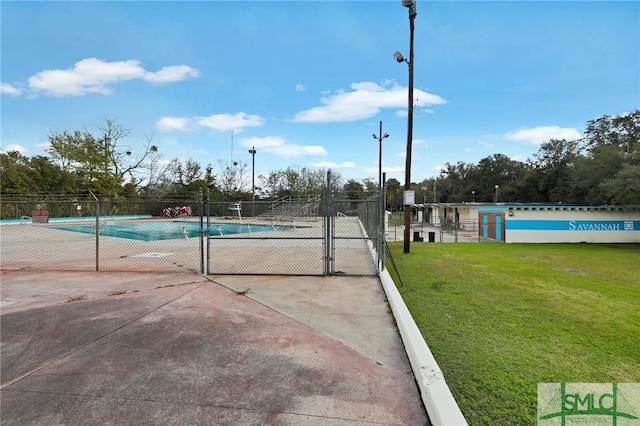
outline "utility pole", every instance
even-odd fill
[[[408,122],[407,139],[406,156],[405,175],[404,226],[404,238],[403,253],[407,254],[410,253],[411,212],[412,208],[411,201],[409,196],[411,189],[411,166],[412,148],[413,126],[413,107],[414,103],[413,94],[414,84],[413,80],[414,72],[414,21],[417,14],[415,0],[402,0],[402,5],[408,8],[410,31],[410,47],[408,63],[409,72],[408,91]]]

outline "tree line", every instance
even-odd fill
[[[439,175],[411,185],[416,192],[416,202],[508,202],[531,203],[556,203],[582,205],[603,205],[640,206],[640,109],[633,112],[617,116],[604,116],[588,121],[582,138],[576,140],[552,139],[542,144],[532,158],[525,161],[519,161],[502,154],[494,154],[482,159],[476,164],[460,162],[445,164]],[[401,194],[403,188],[397,180],[391,179],[387,184],[389,198],[395,203],[402,203],[401,196],[396,198],[395,193]]]
[[[294,166],[257,176],[257,185],[252,189],[246,163],[218,161],[216,169],[210,164],[203,166],[195,160],[163,160],[151,135],[132,143],[129,130],[108,118],[96,133],[85,130],[53,132],[48,136],[48,155],[28,157],[16,151],[0,152],[0,198],[30,194],[51,194],[75,196],[91,192],[107,199],[132,197],[173,198],[195,197],[200,189],[209,190],[212,201],[237,201],[252,200],[254,192],[257,200],[307,196],[321,193],[326,185],[326,170]],[[582,138],[576,140],[554,139],[544,142],[530,160],[519,161],[499,153],[483,158],[476,164],[461,162],[445,164],[439,175],[412,183],[417,202],[505,202],[640,206],[640,110],[618,116],[604,116],[588,121]],[[377,193],[377,181],[372,178],[344,181],[338,173],[332,173],[331,190],[349,199],[362,199]],[[392,209],[401,208],[403,187],[396,178],[386,180],[387,208]]]

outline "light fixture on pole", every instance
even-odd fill
[[[383,139],[388,138],[389,134],[388,133],[382,134],[382,121],[380,121],[379,124],[379,133],[378,137],[374,132],[373,137],[373,138],[379,141],[379,176],[378,189],[380,190],[382,187],[382,143]]]
[[[498,192],[499,186],[497,183],[495,186],[495,203],[499,202],[498,201]]]
[[[252,156],[252,197],[253,215],[255,218],[255,155],[257,152],[254,147],[248,151]]]
[[[410,35],[409,58],[405,59],[401,53],[397,51],[394,54],[395,60],[400,63],[405,62],[408,64],[409,75],[408,88],[408,123],[405,172],[404,215],[404,236],[403,253],[410,253],[410,243],[411,211],[414,201],[415,194],[411,192],[411,159],[412,147],[413,125],[413,92],[414,54],[413,50],[414,42],[414,21],[416,14],[416,0],[402,0],[402,6],[408,8],[409,21],[410,27]]]

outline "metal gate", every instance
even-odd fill
[[[288,197],[274,201],[210,203],[201,190],[197,198],[100,200],[94,195],[80,198],[42,194],[32,196],[20,195],[0,198],[0,212],[5,220],[1,223],[0,266],[2,270],[18,270],[179,272],[209,274],[334,275],[376,275],[378,270],[377,253],[384,253],[379,247],[382,204],[377,196],[366,200],[343,199],[333,195],[328,183],[322,195],[301,198]]]
[[[217,275],[238,274],[281,275],[335,275],[376,276],[381,265],[378,253],[385,253],[381,247],[383,202],[378,195],[365,200],[343,199],[334,196],[330,188],[330,173],[327,173],[327,187],[322,195],[300,199],[282,199],[272,203],[265,211],[247,218],[242,218],[242,203],[226,203],[229,212],[233,212],[225,222],[212,223],[210,210],[224,211],[225,206],[207,203],[207,210],[203,254],[206,259],[204,273]]]

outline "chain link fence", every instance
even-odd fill
[[[378,200],[337,200],[328,192],[321,195],[293,199],[289,197],[273,201],[208,203],[207,197],[154,200],[137,200],[101,201],[96,198],[21,200],[0,200],[2,219],[0,227],[0,269],[8,270],[107,271],[179,272],[219,274],[324,275],[377,275],[380,231],[375,224],[381,222]]]
[[[210,232],[207,249],[207,274],[254,274],[289,275],[377,275],[375,244],[365,227],[359,213],[377,209],[378,200],[336,200],[329,194],[303,200],[289,200],[272,204],[268,209],[259,208],[263,213],[249,217],[238,215],[236,222],[241,229],[240,233],[228,233],[220,223],[211,223],[208,228]],[[211,206],[212,211],[222,211],[226,206],[216,203]],[[231,204],[231,210],[243,207]],[[379,231],[375,230],[372,235],[379,235]],[[254,203],[247,203],[250,209]]]
[[[415,242],[438,242],[442,243],[469,242],[481,243],[490,242],[505,242],[505,225],[503,221],[494,221],[480,222],[476,220],[460,220],[457,224],[452,222],[440,222],[435,223],[421,222],[413,222],[411,226],[411,239]],[[403,239],[403,235],[404,225],[393,225],[386,229],[386,240],[391,241],[398,241]]]
[[[245,204],[227,203],[211,203],[211,211],[218,212],[226,209],[236,214],[228,222],[220,221],[213,214],[208,224],[209,234],[207,249],[207,274],[253,274],[304,275],[323,275],[324,222],[318,213],[320,200],[315,198],[307,201],[281,200],[274,203]],[[260,213],[255,216],[244,216],[243,213],[255,206]],[[237,232],[232,232],[231,223],[237,228]]]
[[[199,222],[198,215],[200,207],[198,200],[190,199],[105,201],[75,198],[71,199],[25,200],[2,200],[2,224],[0,228],[0,267],[5,270],[12,270],[117,271],[192,272],[200,270],[198,251]]]

